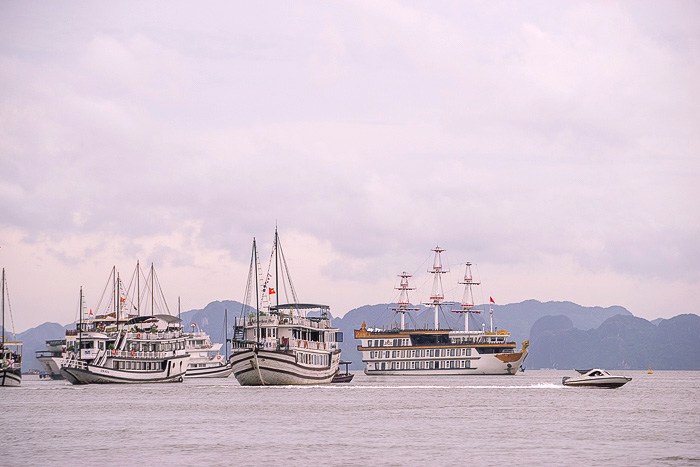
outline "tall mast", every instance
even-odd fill
[[[141,272],[140,267],[139,260],[137,260],[137,312],[137,316],[140,316],[140,276]]]
[[[275,286],[276,304],[279,308],[279,279],[278,248],[279,248],[278,241],[278,231],[276,225],[275,232],[275,238],[274,242],[275,254]]]
[[[253,257],[252,259],[255,271],[255,279],[256,301],[256,325],[257,329],[256,340],[256,352],[259,347],[260,343],[260,323],[259,316],[260,318],[259,301],[259,290],[258,275],[257,258],[256,241],[254,236],[253,243]]]
[[[228,335],[227,314],[227,309],[225,308],[224,324],[225,334],[225,340],[224,344],[225,348],[225,354],[226,360],[228,363],[228,343],[229,343],[228,339]]]
[[[83,290],[81,285],[80,289],[79,302],[79,331],[78,354],[78,358],[81,358],[82,341],[83,315]]]
[[[152,306],[152,312],[151,314],[153,317],[154,313],[154,266],[152,262],[151,269],[151,278]]]
[[[460,284],[465,285],[464,295],[461,304],[461,309],[451,310],[456,313],[464,313],[465,317],[465,331],[469,331],[468,319],[470,313],[481,313],[481,310],[473,310],[474,302],[472,286],[476,285],[480,285],[480,282],[475,282],[472,276],[471,267],[472,263],[466,262],[465,272],[463,280],[458,282]]]
[[[118,272],[117,273],[116,278],[117,290],[116,313],[115,315],[117,319],[117,329],[119,326],[119,315],[120,315],[122,311],[121,300],[121,291],[120,276]]]
[[[181,307],[180,296],[178,296],[178,319],[181,319]]]
[[[1,340],[3,348],[4,348],[5,335],[5,305],[4,307],[5,300],[5,270],[3,267],[2,272],[2,326],[2,340]]]
[[[408,291],[416,289],[408,286],[408,278],[413,276],[404,271],[399,276],[401,279],[399,287],[395,288],[400,291],[399,299],[397,305],[399,306],[390,308],[397,313],[401,313],[401,324],[400,329],[403,330],[405,329],[405,312],[412,310],[416,311],[420,308],[408,308],[408,305],[410,305],[408,297]]]
[[[118,327],[118,308],[117,285],[117,281],[116,266],[113,266],[112,276],[113,278],[113,293],[114,307],[113,305],[114,310],[117,327]]]
[[[438,313],[438,309],[444,300],[444,294],[442,284],[441,275],[450,271],[444,270],[442,266],[440,254],[445,251],[438,246],[431,250],[431,251],[435,252],[433,266],[428,272],[434,275],[433,286],[429,302],[424,303],[434,307],[434,329],[439,329]]]

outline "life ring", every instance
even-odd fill
[[[141,332],[137,333],[137,339],[140,339],[141,337],[141,333],[139,333]]]
[[[113,356],[116,355],[116,350],[114,349],[113,348],[112,353]]]
[[[218,355],[217,358],[217,360],[220,360],[221,359],[221,355]]]
[[[135,351],[133,350],[132,349],[131,354],[132,357],[135,356]]]

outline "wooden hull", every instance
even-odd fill
[[[232,374],[233,370],[233,366],[229,363],[216,366],[200,368],[188,368],[185,377],[189,379],[190,378],[227,378]]]
[[[21,369],[12,369],[8,368],[6,369],[0,370],[0,386],[5,387],[16,387],[20,386],[22,378]]]
[[[185,376],[189,355],[177,356],[166,359],[166,369],[157,371],[133,371],[108,368],[89,364],[80,366],[62,366],[60,371],[62,376],[71,383],[76,385],[89,384],[129,384],[152,383],[182,382]]]
[[[333,378],[332,383],[344,383],[351,382],[354,376],[354,374],[336,374]]]
[[[281,351],[244,349],[233,355],[230,359],[235,377],[242,386],[287,385],[307,385],[326,384],[332,382],[333,378],[337,371],[340,358],[340,350],[328,351],[330,363],[328,366],[315,366],[296,363],[296,354],[292,351],[287,352]]]
[[[391,361],[387,361],[385,365],[386,369],[371,369],[365,368],[364,372],[368,375],[397,376],[452,376],[475,375],[515,375],[527,356],[527,350],[519,352],[503,354],[490,354],[480,355],[474,358],[469,358],[470,368],[440,368],[404,369],[390,369]],[[450,360],[450,357],[439,360]]]

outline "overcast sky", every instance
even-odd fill
[[[571,301],[588,306],[621,305],[645,319],[700,312],[700,10],[698,2],[394,2],[390,1],[312,2],[37,2],[0,0],[0,266],[6,267],[15,328],[18,332],[47,321],[65,324],[75,319],[80,286],[90,307],[98,300],[113,265],[129,276],[136,262],[154,263],[172,312],[181,296],[183,310],[203,307],[212,300],[243,300],[253,237],[258,237],[264,270],[277,223],[299,300],[329,304],[335,316],[360,306],[397,300],[398,273],[405,270],[423,282],[431,247],[442,246],[455,283],[467,260],[483,285],[476,295],[503,304],[529,299]]]

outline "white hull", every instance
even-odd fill
[[[233,372],[233,368],[231,364],[223,364],[223,363],[219,365],[201,368],[188,368],[185,377],[188,378],[226,378],[230,376]]]
[[[372,369],[372,370],[365,368],[364,372],[368,375],[423,376],[448,376],[471,375],[515,375],[527,356],[527,351],[505,354],[492,354],[482,355],[469,359],[470,368],[464,368],[402,369]],[[505,355],[510,358],[517,358],[510,362],[499,359],[496,355]],[[388,361],[385,366],[390,367],[392,362]],[[439,358],[438,361],[446,359],[444,358]]]
[[[5,387],[16,387],[20,386],[22,378],[21,372],[14,370],[8,369],[0,370],[0,386]]]
[[[98,366],[90,364],[73,364],[69,363],[62,366],[60,371],[62,376],[67,380],[73,384],[109,384],[113,383],[124,384],[152,383],[173,382],[182,382],[185,376],[189,355],[184,355],[180,356],[176,356],[165,359],[166,367],[164,370],[151,371],[137,371],[108,368],[107,366]],[[110,359],[106,362],[109,366]]]
[[[230,360],[233,366],[234,375],[242,386],[279,385],[310,385],[330,383],[338,368],[340,357],[340,350],[329,351],[330,359],[330,364],[326,366],[303,365],[296,362],[296,354],[292,351],[286,352],[282,351],[262,350],[245,349],[238,352],[232,356]]]
[[[52,379],[63,379],[60,373],[60,364],[63,358],[64,357],[51,357],[47,356],[45,357],[37,357],[37,359],[40,363],[45,374],[47,375]]]

